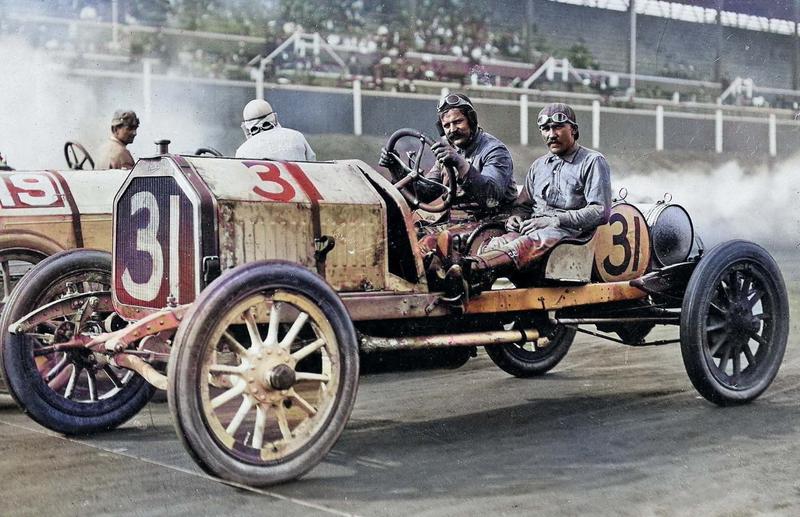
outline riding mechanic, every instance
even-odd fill
[[[137,135],[137,132],[140,122],[135,112],[130,110],[118,110],[113,114],[111,125],[111,135],[100,153],[100,159],[98,162],[98,168],[103,169],[129,169],[133,168],[135,161],[127,146],[132,143]]]
[[[243,121],[241,125],[247,139],[237,150],[235,156],[239,158],[273,159],[293,161],[316,161],[316,156],[303,134],[296,130],[283,127],[279,124],[277,114],[266,100],[260,99],[255,99],[248,102],[243,110]]]

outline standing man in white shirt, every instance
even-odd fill
[[[260,99],[255,99],[247,103],[243,111],[243,121],[241,125],[247,139],[236,151],[236,158],[269,159],[293,161],[314,161],[317,157],[301,132],[291,129],[282,127],[278,121],[277,115],[267,101]]]

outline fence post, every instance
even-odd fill
[[[663,125],[664,119],[664,111],[663,106],[659,105],[656,108],[656,141],[655,143],[657,151],[664,151],[664,129]]]
[[[600,104],[598,100],[594,100],[592,103],[592,148],[597,149],[600,147]]]
[[[529,125],[528,114],[528,97],[525,93],[520,96],[520,145],[527,146],[529,142],[529,138],[528,129]]]
[[[777,154],[776,124],[776,115],[773,113],[769,113],[769,153],[771,157],[775,157]]]
[[[152,105],[151,101],[152,97],[152,60],[146,58],[142,60],[143,66],[143,76],[142,78],[143,92],[144,120],[152,124]]]
[[[722,110],[718,109],[717,108],[715,116],[715,149],[716,153],[721,154],[723,151],[723,115]]]
[[[266,59],[262,59],[260,60],[256,79],[256,98],[263,100],[264,98],[264,91],[265,87],[264,82],[264,77],[266,65]]]
[[[111,6],[112,10],[111,18],[112,30],[112,44],[114,49],[119,49],[119,11],[118,0],[112,0]]]
[[[362,106],[361,83],[360,79],[355,79],[353,82],[353,111],[354,123],[353,130],[355,135],[358,136],[362,135]]]

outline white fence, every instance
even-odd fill
[[[602,150],[632,149],[661,151],[684,150],[713,151],[718,153],[739,152],[773,156],[790,154],[800,145],[800,124],[789,111],[763,108],[672,104],[637,99],[635,107],[604,106],[596,96],[576,93],[489,87],[464,87],[473,99],[484,126],[506,142],[530,146],[537,131],[534,122],[539,109],[547,103],[558,100],[570,103],[577,112],[584,141],[590,140],[592,147]],[[321,87],[179,77],[152,73],[146,62],[141,72],[117,72],[98,70],[73,70],[74,75],[98,79],[98,88],[112,79],[141,84],[144,115],[149,121],[158,116],[156,99],[163,88],[205,88],[208,92],[232,91],[230,113],[239,113],[246,100],[252,96],[265,96],[273,102],[287,124],[310,133],[330,132],[382,136],[400,127],[411,126],[426,130],[432,129],[436,104],[440,95],[371,90],[363,89],[359,80],[353,81],[350,88]],[[323,110],[312,111],[315,97],[324,99]],[[449,91],[445,86],[440,93]],[[328,117],[339,114],[332,120]]]

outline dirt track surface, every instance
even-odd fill
[[[166,404],[153,404],[117,431],[89,438],[64,438],[35,425],[6,398],[0,397],[0,513],[37,515],[156,514],[207,514],[332,515],[347,514],[370,515],[799,515],[800,503],[800,326],[794,321],[785,360],[773,386],[758,401],[744,407],[718,408],[698,396],[685,374],[678,345],[634,349],[579,335],[566,359],[546,377],[530,380],[514,379],[495,367],[483,352],[460,369],[387,373],[363,376],[355,410],[341,439],[323,463],[298,482],[262,490],[230,487],[200,473],[176,439]],[[800,305],[800,266],[791,255],[780,260],[789,289],[794,315]],[[675,336],[674,329],[660,329],[654,337]]]

